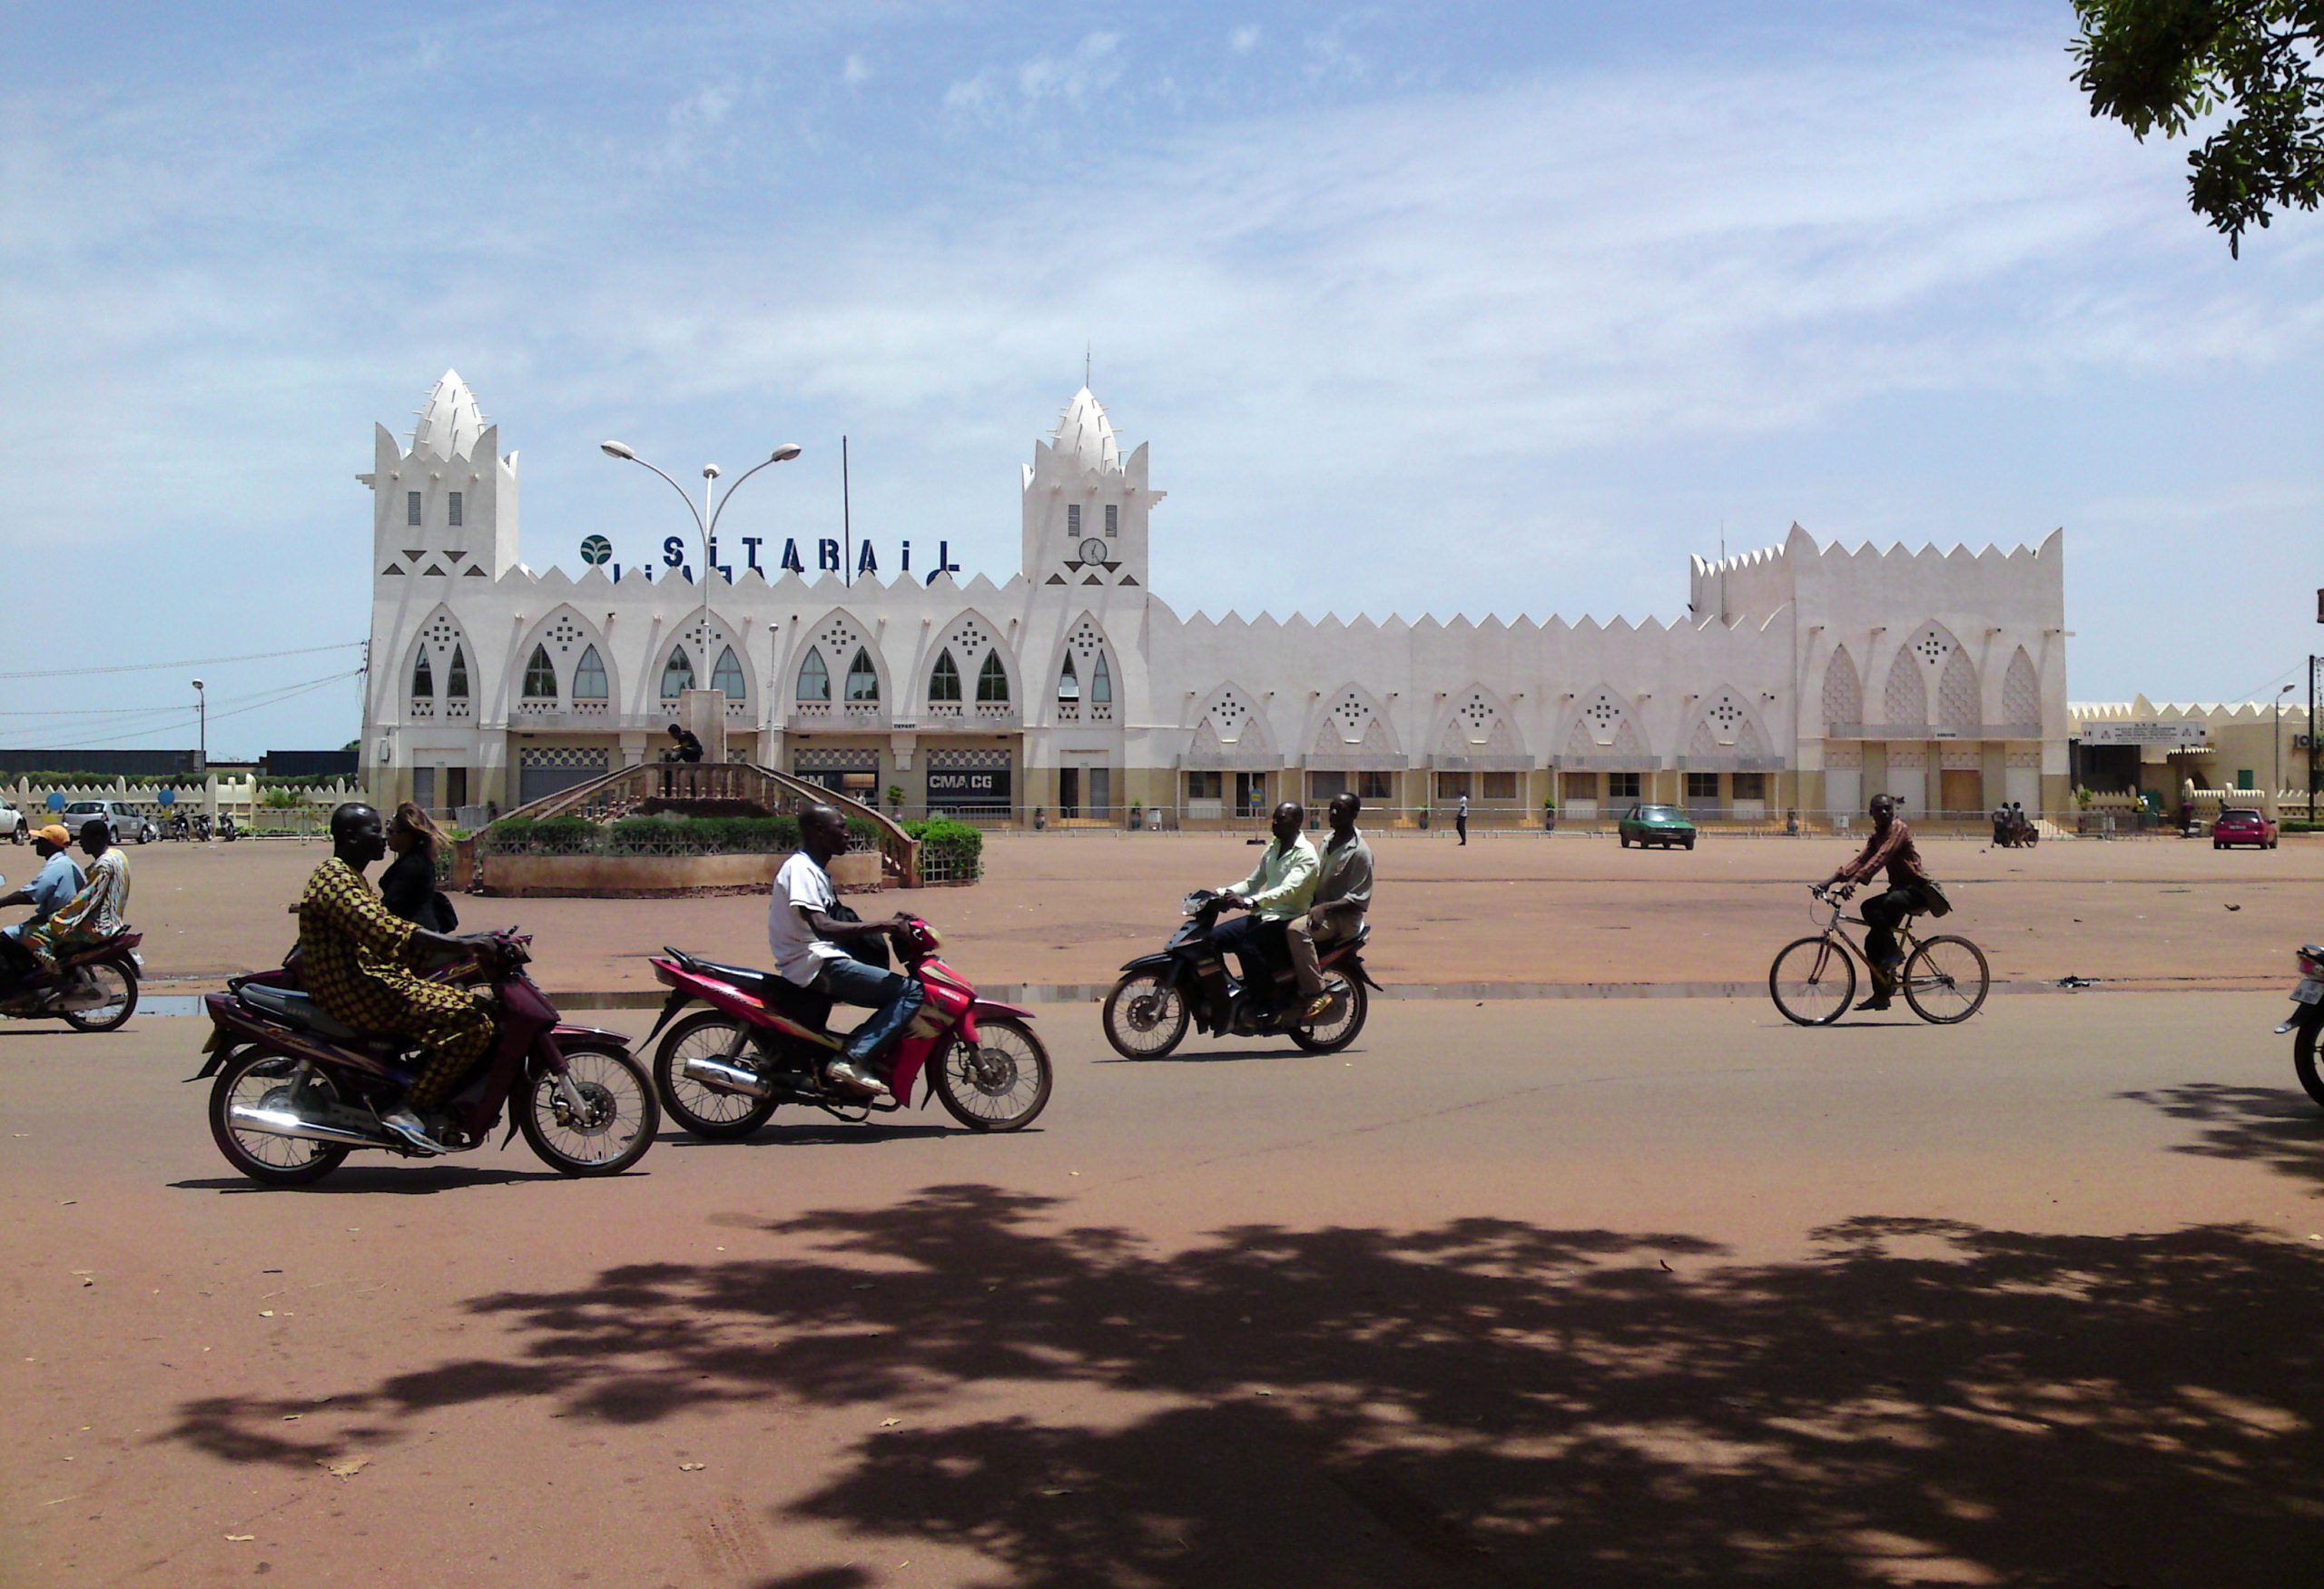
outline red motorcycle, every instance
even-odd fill
[[[401,1039],[365,1034],[337,1022],[300,988],[296,951],[281,970],[237,978],[204,1001],[213,1027],[196,1081],[216,1075],[208,1108],[213,1138],[225,1159],[245,1176],[270,1186],[302,1185],[325,1177],[358,1148],[420,1157],[381,1124],[379,1114],[399,1105],[416,1076],[416,1052]],[[502,1147],[519,1130],[542,1160],[566,1176],[610,1176],[632,1167],[652,1145],[661,1117],[652,1085],[623,1034],[566,1023],[523,969],[529,959],[529,936],[496,932],[477,959],[459,961],[434,973],[441,981],[481,983],[496,1015],[498,1038],[487,1056],[445,1107],[451,1120],[437,1139],[456,1152],[483,1145],[507,1107],[515,1117]]]
[[[930,1084],[919,1105],[932,1093],[962,1125],[978,1131],[1019,1130],[1040,1114],[1050,1095],[1053,1071],[1048,1052],[1030,1027],[1031,1011],[979,997],[972,987],[937,955],[940,942],[929,923],[915,918],[899,934],[905,969],[924,989],[924,1002],[891,1051],[888,1099],[872,1100],[825,1081],[822,1070],[842,1047],[843,1038],[827,1030],[832,1001],[771,972],[707,962],[673,948],[651,961],[658,980],[672,989],[646,1042],[691,1003],[710,1006],[671,1025],[653,1061],[655,1083],[669,1115],[690,1132],[709,1140],[750,1136],[785,1102],[809,1104],[852,1123],[906,1107],[924,1071]]]

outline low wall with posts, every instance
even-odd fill
[[[28,780],[0,784],[0,798],[17,807],[34,827],[49,819],[49,800],[54,795],[62,807],[82,801],[114,801],[160,824],[177,814],[231,815],[238,826],[253,836],[309,836],[327,831],[329,813],[340,803],[368,798],[361,786],[342,783],[316,787],[272,785],[258,778],[216,777],[154,784],[121,778],[67,783]],[[164,789],[173,795],[173,804],[162,801]]]

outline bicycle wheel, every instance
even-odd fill
[[[1939,1025],[1964,1022],[1981,1008],[1990,986],[1989,966],[1982,951],[1967,938],[1942,934],[1923,941],[1904,967],[1903,992],[1911,1009],[1924,1020]]]
[[[1779,1012],[1793,1023],[1808,1026],[1831,1024],[1848,1010],[1855,997],[1856,976],[1853,958],[1829,938],[1818,935],[1797,940],[1779,952],[1771,966],[1768,982],[1770,994]]]

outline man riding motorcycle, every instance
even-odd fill
[[[1296,801],[1285,801],[1275,808],[1271,824],[1273,838],[1249,876],[1220,892],[1224,903],[1249,913],[1214,930],[1211,940],[1220,954],[1233,950],[1243,970],[1243,984],[1255,1002],[1265,1002],[1274,984],[1275,957],[1290,953],[1286,940],[1287,923],[1305,913],[1315,894],[1320,864],[1315,847],[1303,834],[1304,807]]]
[[[11,987],[39,970],[41,962],[23,943],[26,932],[40,925],[80,893],[86,879],[68,854],[72,836],[61,824],[50,824],[36,831],[31,840],[43,865],[31,883],[0,898],[0,907],[31,903],[34,913],[25,921],[0,928],[0,987]]]
[[[438,1155],[448,1150],[430,1135],[419,1111],[435,1109],[488,1051],[497,1032],[492,1016],[474,995],[458,987],[421,978],[415,966],[422,952],[472,952],[480,941],[429,932],[392,915],[363,873],[387,851],[379,812],[365,803],[347,803],[334,809],[330,824],[334,854],[312,873],[299,904],[301,974],[307,990],[327,1014],[359,1031],[410,1039],[428,1051],[428,1058],[403,1106],[380,1117],[383,1124],[418,1151]]]
[[[778,973],[793,985],[815,989],[832,1000],[877,1012],[851,1035],[840,1055],[825,1067],[829,1080],[872,1097],[893,1096],[879,1070],[887,1050],[921,1006],[925,993],[918,980],[870,964],[851,953],[848,946],[901,935],[911,919],[901,913],[878,923],[837,918],[838,898],[827,869],[831,860],[845,851],[848,838],[844,816],[832,805],[817,804],[800,814],[801,847],[779,869],[772,890],[768,937]]]
[[[84,885],[71,900],[45,918],[28,925],[19,939],[22,947],[36,957],[43,970],[54,974],[62,959],[102,943],[127,930],[123,919],[132,883],[126,857],[112,844],[109,824],[103,818],[93,818],[82,824],[80,844],[91,859]]]

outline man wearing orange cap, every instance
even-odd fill
[[[0,897],[0,908],[30,903],[34,913],[25,921],[0,928],[0,985],[13,985],[38,967],[39,962],[19,942],[26,929],[42,923],[83,890],[86,879],[67,854],[72,835],[61,824],[51,824],[35,832],[31,838],[36,853],[44,861],[41,870],[26,886]]]

